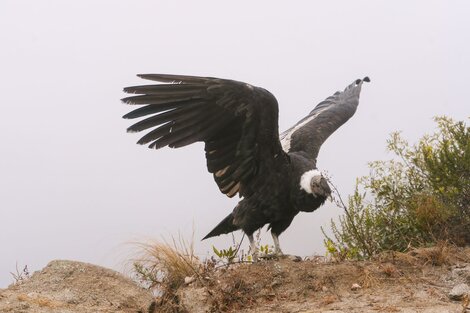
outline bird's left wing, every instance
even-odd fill
[[[158,149],[167,146],[174,148],[185,146],[198,141],[204,141],[208,170],[212,173],[221,192],[232,198],[237,192],[241,197],[251,194],[255,188],[254,183],[262,178],[257,171],[261,165],[265,168],[269,168],[277,157],[284,154],[278,136],[278,106],[275,97],[264,89],[241,82],[217,78],[160,74],[137,75],[144,79],[161,82],[166,84],[137,86],[124,88],[125,92],[137,95],[122,99],[126,104],[144,105],[123,116],[130,119],[146,116],[146,118],[129,127],[128,132],[138,132],[148,129],[152,129],[137,142],[141,144],[149,144],[149,148]]]
[[[348,86],[341,92],[339,91],[318,104],[309,114],[295,125],[280,135],[282,146],[285,152],[304,152],[309,159],[316,160],[321,146],[326,139],[337,129],[353,116],[359,103],[359,98],[363,82],[369,82],[370,78],[366,77],[363,79],[358,79]]]

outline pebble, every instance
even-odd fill
[[[466,295],[470,295],[470,288],[468,284],[463,283],[455,286],[452,289],[449,293],[448,295],[450,299],[455,300],[461,300]]]
[[[299,256],[293,255],[289,255],[286,257],[290,260],[294,262],[298,262],[302,261],[302,258]]]
[[[456,266],[452,271],[451,273],[451,277],[454,281],[459,282],[470,284],[470,264],[466,264],[464,265]]]
[[[189,277],[185,277],[184,282],[187,286],[188,285],[194,281],[195,281],[196,278],[193,276]]]
[[[355,283],[353,285],[352,283],[351,290],[357,290],[362,288],[359,284]]]

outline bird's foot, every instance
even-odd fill
[[[279,259],[284,257],[284,255],[282,251],[280,250],[270,253],[262,254],[263,255],[259,257],[262,259],[268,260],[275,259]]]
[[[278,255],[274,253],[270,253],[272,254],[267,254],[260,256],[260,259],[267,260],[278,260],[281,256],[282,258],[282,255]]]
[[[257,262],[258,261],[259,253],[258,247],[257,247],[252,234],[247,236],[250,242],[250,248],[248,252],[249,255],[251,255],[252,259],[251,261],[253,262]]]

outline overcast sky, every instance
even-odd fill
[[[367,162],[391,157],[384,149],[389,132],[400,130],[412,142],[435,127],[431,117],[444,114],[463,121],[470,113],[467,95],[470,79],[470,1],[241,1],[86,1],[17,1],[1,0],[0,5],[0,250],[0,288],[12,282],[10,271],[27,264],[31,270],[40,269],[53,259],[74,259],[120,269],[129,257],[129,241],[181,234],[189,238],[194,224],[197,252],[204,258],[212,244],[223,249],[231,243],[231,235],[199,242],[238,202],[222,195],[206,170],[202,143],[180,149],[151,150],[135,144],[140,136],[124,132],[129,123],[120,117],[131,109],[120,102],[123,86],[146,83],[135,77],[136,73],[168,73],[213,76],[241,80],[270,90],[279,100],[281,131],[288,128],[308,113],[317,103],[354,80],[369,75],[373,82],[364,86],[356,115],[329,138],[320,151],[318,167],[328,171],[344,196],[352,192],[357,177],[368,173]],[[302,255],[324,252],[320,228],[342,212],[332,204],[328,203],[313,213],[300,213],[280,239],[285,253]],[[262,242],[271,243],[270,235],[263,231]]]

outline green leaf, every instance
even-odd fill
[[[213,251],[219,258],[222,257],[222,253],[216,248],[214,247],[216,246],[212,246],[213,250]]]

